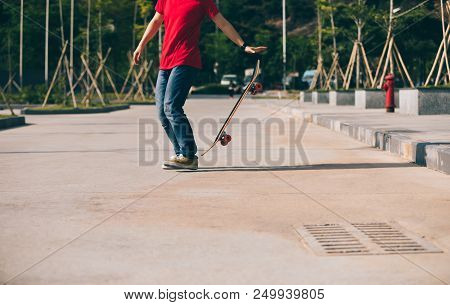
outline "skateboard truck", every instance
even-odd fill
[[[250,91],[251,95],[256,95],[260,90],[261,92],[262,86],[260,83],[253,83],[251,86]]]
[[[221,136],[220,138],[220,142],[222,146],[224,146],[228,145],[229,141],[230,143],[232,139],[233,138],[224,131]]]

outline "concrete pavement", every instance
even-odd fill
[[[29,116],[26,121],[33,125],[0,132],[0,282],[12,284],[441,284],[450,282],[450,176],[416,166],[394,155],[377,150],[345,136],[287,115],[281,109],[267,108],[262,100],[248,100],[236,117],[239,123],[232,126],[233,141],[229,147],[217,147],[201,161],[199,172],[166,171],[160,170],[160,163],[167,152],[161,128],[155,129],[156,116],[153,106],[134,106],[129,110],[106,114],[46,116]],[[441,249],[444,253],[353,256],[317,256],[294,229],[301,224],[394,221],[406,229],[425,238]],[[188,101],[187,112],[194,123],[200,148],[204,150],[215,135],[217,118],[225,118],[232,105],[229,99],[199,99]]]

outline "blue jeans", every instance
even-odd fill
[[[164,129],[174,148],[176,155],[181,154],[189,159],[194,158],[197,152],[197,148],[191,126],[188,119],[185,114],[183,108],[191,86],[197,69],[189,66],[177,66],[169,70],[160,70],[158,76],[155,95],[156,99],[156,106],[160,120]]]

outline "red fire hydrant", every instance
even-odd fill
[[[383,88],[386,92],[386,96],[385,103],[386,112],[395,112],[395,97],[394,93],[395,85],[395,78],[393,74],[389,73],[385,78],[385,83],[383,84]]]

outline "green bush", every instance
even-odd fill
[[[30,104],[41,104],[43,101],[45,97],[46,91],[46,86],[44,85],[34,85],[32,86],[27,86],[23,87],[20,93],[18,94],[17,98],[17,102],[21,103]],[[51,101],[49,100],[49,102],[53,102]]]

